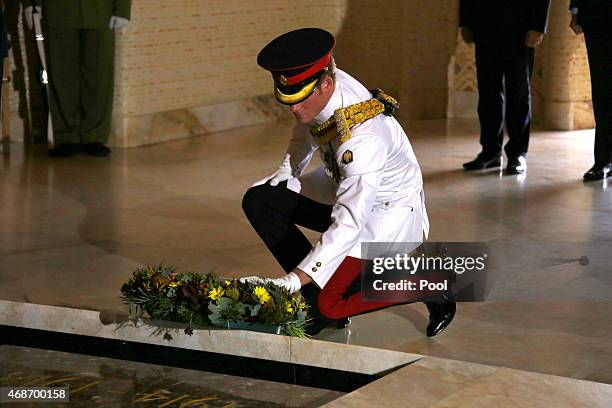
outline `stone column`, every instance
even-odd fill
[[[594,123],[587,56],[584,41],[584,35],[576,36],[569,27],[570,16],[569,9],[569,0],[553,1],[551,7],[548,33],[538,56],[542,60],[536,73],[538,77],[535,92],[537,96],[535,114],[539,117],[539,121],[546,129],[563,130],[570,130],[590,128],[594,127]]]

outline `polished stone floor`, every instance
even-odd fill
[[[487,302],[461,304],[453,326],[433,340],[425,337],[426,314],[422,304],[397,307],[355,318],[350,330],[325,330],[320,339],[384,348],[583,379],[612,383],[609,357],[612,353],[612,258],[612,191],[607,182],[583,183],[581,177],[592,163],[593,132],[533,132],[528,160],[529,170],[525,176],[508,176],[498,171],[466,173],[459,168],[478,152],[476,121],[438,121],[410,122],[406,128],[424,173],[427,206],[432,226],[430,240],[486,242],[513,261],[508,273],[500,274]],[[190,270],[212,271],[225,276],[261,275],[278,276],[282,273],[248,224],[240,209],[241,196],[251,183],[274,169],[282,157],[290,123],[277,123],[239,129],[198,138],[129,150],[116,149],[109,160],[82,156],[66,159],[50,159],[41,151],[14,144],[11,156],[1,156],[0,191],[0,298],[97,310],[122,308],[117,291],[137,265],[162,262]],[[576,261],[585,255],[591,260],[587,267]]]
[[[318,407],[346,394],[341,392],[243,377],[120,360],[32,348],[5,345],[0,347],[0,387],[65,387],[70,389],[69,403],[47,402],[0,402],[2,407],[77,407],[81,408],[102,407],[214,407],[225,408]]]

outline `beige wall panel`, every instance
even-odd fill
[[[339,25],[339,8],[335,2],[320,0],[305,2],[270,0],[172,0],[134,0],[132,8],[133,19],[128,29],[119,34],[117,44],[117,68],[115,116],[132,116],[206,105],[252,97],[270,92],[269,76],[255,64],[256,54],[271,38],[285,31],[306,26],[319,26],[337,33]]]
[[[401,54],[403,61],[400,98],[403,102],[402,118],[410,119],[425,119],[446,117],[448,94],[448,67],[456,47],[456,35],[458,23],[458,1],[443,1],[413,0],[405,3],[403,25],[404,29],[403,40],[404,49]]]
[[[338,66],[343,69],[347,70],[367,87],[372,88],[376,87],[396,96],[399,92],[401,84],[403,43],[402,45],[403,21],[402,17],[405,1],[399,0],[389,0],[382,2],[376,2],[364,0],[347,1],[342,17],[342,26],[337,38],[338,45],[336,55]]]

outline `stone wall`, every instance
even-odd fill
[[[410,119],[445,117],[448,92],[446,70],[455,45],[453,40],[456,29],[454,2],[441,2],[436,8],[424,0],[408,2],[400,0],[379,3],[362,0],[315,1],[302,4],[289,1],[272,0],[215,2],[203,0],[185,0],[169,3],[162,0],[135,0],[133,6],[133,20],[127,31],[118,34],[114,144],[129,146],[200,134],[229,127],[251,124],[282,117],[283,113],[269,96],[271,88],[270,76],[255,64],[256,54],[270,39],[283,32],[305,26],[323,27],[337,35],[338,45],[335,53],[338,65],[347,70],[370,87],[379,87],[398,97],[402,103],[401,116]]]
[[[116,93],[112,141],[115,145],[132,146],[203,134],[214,131],[264,122],[282,117],[286,112],[278,107],[269,95],[271,91],[270,76],[256,65],[256,54],[272,38],[293,28],[316,25],[335,32],[339,29],[341,7],[332,1],[318,0],[301,3],[288,0],[228,0],[222,1],[200,0],[133,0],[132,20],[128,29],[118,34]]]
[[[336,54],[339,65],[363,82],[368,87],[378,87],[397,97],[401,104],[400,117],[404,119],[425,119],[445,117],[448,91],[447,67],[455,48],[455,36],[457,24],[457,1],[400,0],[379,2],[365,0],[344,1],[341,30],[338,34],[338,48]]]

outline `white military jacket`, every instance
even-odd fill
[[[429,224],[424,202],[423,183],[420,168],[407,136],[395,118],[381,114],[352,128],[350,139],[342,144],[338,136],[329,144],[318,146],[309,131],[309,126],[296,124],[288,150],[294,177],[288,181],[288,187],[317,201],[333,205],[331,226],[322,235],[311,251],[297,267],[309,275],[319,287],[323,288],[346,256],[361,258],[361,242],[421,242],[428,236]],[[330,101],[310,126],[324,122],[333,115],[336,109],[371,99],[372,95],[362,84],[346,73],[337,69],[335,89]],[[325,166],[311,173],[302,175],[317,148],[321,153]],[[340,174],[339,183],[332,176],[330,159],[336,161]]]

